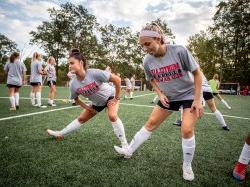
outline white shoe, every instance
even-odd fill
[[[47,108],[47,106],[43,105],[36,105],[40,108]]]
[[[58,132],[60,131],[55,131],[48,129],[46,131],[49,136],[53,136],[54,137],[58,140],[63,140],[64,138],[65,137]]]
[[[129,147],[128,146],[126,147],[122,147],[122,148],[118,146],[114,146],[115,151],[119,154],[125,156],[123,157],[128,159],[132,157],[132,153],[129,151]]]
[[[39,105],[37,104],[33,104],[31,105],[37,107]]]
[[[8,110],[12,111],[16,111],[16,107],[12,107]]]
[[[231,110],[231,107],[229,105],[228,109]]]
[[[184,163],[183,164],[183,178],[186,180],[190,181],[194,180],[194,172],[193,174],[191,163],[188,164]]]

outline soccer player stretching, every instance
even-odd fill
[[[71,94],[71,99],[74,99],[76,103],[85,109],[80,115],[63,129],[60,131],[53,131],[47,128],[47,133],[57,139],[62,139],[67,134],[80,128],[82,124],[83,124],[107,107],[109,120],[110,120],[117,138],[120,140],[122,148],[127,146],[127,140],[126,140],[124,127],[122,122],[119,118],[117,114],[119,106],[121,85],[121,79],[117,76],[109,72],[97,69],[87,69],[87,61],[78,49],[73,49],[69,56],[69,65],[70,71],[75,72],[76,77],[73,81],[70,86]],[[79,99],[79,94],[89,99],[93,103],[89,106]],[[114,82],[115,88],[105,83]]]
[[[147,80],[152,84],[153,88],[159,96],[159,101],[153,110],[147,122],[135,135],[128,147],[122,148],[116,146],[114,147],[117,152],[125,157],[131,157],[133,153],[137,150],[139,146],[145,142],[150,136],[153,131],[157,129],[166,118],[171,115],[173,111],[178,111],[181,105],[183,108],[183,120],[181,129],[183,157],[183,179],[191,181],[194,179],[194,174],[191,165],[194,156],[195,148],[195,142],[194,127],[197,120],[203,113],[203,109],[201,99],[202,74],[198,65],[188,50],[182,46],[178,45],[169,45],[165,44],[163,33],[160,27],[155,24],[149,24],[142,29],[139,36],[139,42],[144,49],[148,54],[145,56],[143,64]]]

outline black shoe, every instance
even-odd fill
[[[173,124],[173,125],[180,126],[181,126],[182,122],[181,120],[176,120]]]
[[[227,131],[231,131],[230,130],[228,126],[223,126],[222,129]]]
[[[76,106],[77,104],[76,103],[72,103],[72,106]]]
[[[16,105],[16,110],[19,110],[19,105]]]

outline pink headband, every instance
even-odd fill
[[[147,30],[142,30],[139,35],[139,37],[155,37],[159,38],[162,36],[160,34],[155,31]]]

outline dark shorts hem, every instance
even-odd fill
[[[21,86],[17,85],[9,84],[5,85],[9,88],[21,88]]]
[[[114,96],[110,96],[112,97],[109,97],[105,105],[101,106],[92,105],[92,107],[95,111],[100,112],[107,107],[108,101],[114,98]]]
[[[50,88],[52,85],[56,85],[56,81],[48,81],[47,84]]]
[[[203,97],[205,101],[209,100],[214,98],[213,94],[210,92],[203,92]]]
[[[159,106],[164,109],[171,111],[179,111],[180,107],[183,106],[183,109],[187,108],[191,108],[193,101],[194,100],[189,100],[175,101],[169,102],[169,107],[167,107],[163,106],[163,105],[160,100],[159,100],[157,104]]]
[[[30,85],[33,86],[40,86],[41,84],[41,82],[30,82]]]

